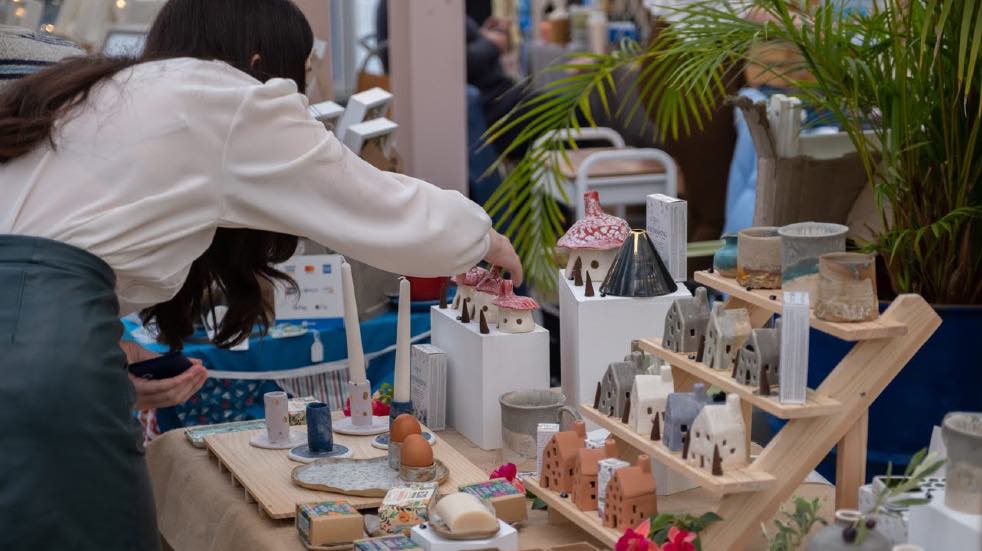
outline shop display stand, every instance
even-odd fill
[[[724,519],[708,527],[701,535],[704,549],[743,550],[758,533],[761,523],[768,521],[833,447],[837,447],[836,508],[857,508],[859,487],[865,482],[868,408],[939,326],[942,320],[920,295],[907,294],[897,297],[877,321],[857,323],[833,323],[811,318],[811,327],[857,344],[816,389],[809,391],[805,405],[781,404],[776,396],[759,396],[753,387],[738,384],[725,373],[713,371],[685,356],[662,349],[659,339],[641,340],[641,348],[671,363],[676,391],[689,391],[694,383],[705,382],[739,394],[748,426],[752,405],[788,421],[756,459],[745,468],[727,470],[723,476],[716,476],[683,462],[678,454],[667,450],[661,442],[653,442],[633,432],[617,418],[607,417],[586,404],[579,407],[585,417],[609,430],[622,441],[692,479],[721,498],[713,509]],[[726,308],[747,308],[753,327],[762,327],[774,313],[781,313],[781,290],[748,291],[733,280],[710,272],[696,272],[694,280],[730,295]],[[585,516],[561,506],[557,511],[604,541],[609,541],[609,531]],[[551,505],[561,497],[532,483],[526,486]],[[660,510],[673,512],[667,502],[663,507],[660,500]]]

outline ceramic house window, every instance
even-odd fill
[[[647,413],[650,415],[653,414],[653,409],[652,407],[648,407],[647,409]]]

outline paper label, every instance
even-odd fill
[[[496,479],[488,481],[458,487],[461,492],[468,493],[480,498],[489,500],[493,498],[514,495],[521,495],[518,489],[512,484],[506,480],[502,479]]]

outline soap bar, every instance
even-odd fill
[[[407,536],[400,534],[373,538],[365,539],[354,542],[354,551],[389,551],[394,550],[417,551],[425,551],[415,543]]]
[[[297,504],[296,525],[301,539],[309,545],[316,546],[338,543],[349,543],[363,537],[363,516],[345,500]]]
[[[436,503],[435,511],[454,535],[474,534],[495,531],[498,526],[496,517],[490,513],[480,499],[469,493],[453,493],[442,498]]]
[[[490,501],[498,518],[508,523],[514,523],[528,520],[528,510],[525,495],[504,478],[496,478],[488,481],[459,486],[459,491]]]
[[[396,486],[388,491],[379,510],[380,530],[388,534],[403,533],[408,534],[411,527],[428,521],[428,511],[437,494],[438,484],[430,482],[425,483],[415,483]]]

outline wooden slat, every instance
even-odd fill
[[[868,411],[857,419],[854,425],[838,443],[836,451],[836,509],[859,509],[859,504],[858,488],[866,481],[866,460],[868,433]]]
[[[661,163],[653,160],[625,159],[621,160],[610,160],[600,161],[594,164],[587,175],[592,178],[630,176],[650,174],[663,174],[665,170]],[[570,163],[562,162],[560,172],[564,178],[575,181],[580,165],[591,155],[598,152],[615,151],[622,151],[629,148],[597,147],[599,148],[583,148],[565,151]]]
[[[806,390],[806,404],[782,404],[777,395],[763,396],[756,394],[756,387],[741,384],[733,379],[730,372],[723,370],[715,370],[684,355],[667,350],[661,346],[661,339],[651,338],[639,341],[642,349],[697,378],[711,385],[715,385],[727,392],[739,395],[742,401],[752,404],[762,410],[782,419],[789,419],[822,416],[834,413],[841,409],[841,405],[838,401],[826,396],[819,395],[810,389]]]
[[[679,452],[672,452],[661,442],[652,441],[648,438],[637,433],[618,419],[609,417],[585,404],[578,407],[584,417],[606,429],[632,447],[647,454],[660,463],[696,482],[709,491],[718,495],[734,493],[759,491],[773,484],[776,480],[768,473],[746,469],[736,469],[726,470],[722,476],[714,476],[709,471],[697,468],[684,461]]]
[[[907,326],[903,322],[883,316],[872,322],[842,323],[829,322],[817,319],[812,313],[811,320],[811,326],[819,330],[846,341],[857,341],[898,337],[907,334]],[[780,313],[782,309],[782,293],[779,289],[773,290],[758,290],[748,291],[737,283],[736,279],[726,278],[716,272],[696,271],[693,278],[698,282],[740,299],[746,302],[775,313]],[[771,300],[772,295],[775,299]]]

